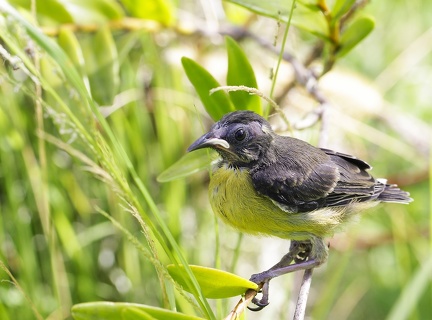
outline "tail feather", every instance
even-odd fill
[[[398,203],[407,204],[413,201],[413,199],[411,198],[409,193],[398,188],[397,185],[393,184],[386,184],[384,190],[378,195],[377,200],[384,202],[391,202]]]

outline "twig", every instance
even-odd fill
[[[305,312],[309,293],[312,280],[313,269],[305,269],[300,290],[294,315],[293,320],[303,320],[305,316]]]
[[[23,62],[20,57],[16,56],[12,56],[0,43],[0,55],[4,60],[9,62],[14,70],[18,70],[18,69],[25,73],[35,84],[39,84],[40,82],[37,76],[36,76],[31,72],[28,69]]]
[[[215,92],[223,90],[228,92],[233,91],[244,91],[258,96],[264,99],[276,109],[280,110],[280,108],[276,103],[276,102],[262,93],[262,92],[255,88],[241,85],[242,86],[221,86],[211,89],[209,92],[210,95],[214,93]]]
[[[242,297],[237,304],[224,320],[234,320],[239,318],[241,314],[245,311],[246,307],[251,303],[252,299],[256,296],[257,292],[256,290],[250,289],[248,290],[247,290],[244,297]]]
[[[156,32],[162,29],[162,25],[154,21],[130,17],[125,17],[119,20],[112,20],[107,22],[108,26],[111,30],[123,30],[130,31],[143,30],[147,32]],[[77,24],[73,23],[65,23],[57,26],[45,26],[41,27],[42,32],[47,35],[53,37],[58,35],[60,31],[65,29],[69,30],[73,32],[82,32],[89,33],[98,31],[100,28],[100,24],[96,23]]]
[[[292,127],[289,121],[286,117],[285,115],[278,104],[273,100],[262,93],[262,92],[255,88],[244,86],[219,86],[221,87],[217,87],[210,90],[210,95],[218,91],[223,90],[228,92],[233,91],[243,91],[256,95],[260,97],[269,103],[281,116],[283,120],[287,126],[289,131],[292,132]]]

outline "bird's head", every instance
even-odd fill
[[[187,150],[191,151],[203,148],[211,148],[216,150],[226,162],[234,166],[241,167],[249,166],[258,162],[266,153],[273,139],[273,132],[269,124],[265,119],[253,112],[249,111],[235,111],[224,116],[221,120],[214,124],[209,132],[205,134],[193,143]]]

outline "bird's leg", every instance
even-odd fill
[[[326,261],[328,253],[328,249],[321,238],[314,237],[310,240],[304,241],[291,241],[290,250],[279,262],[269,269],[263,272],[251,276],[250,281],[254,282],[258,284],[262,284],[262,299],[255,298],[251,301],[259,307],[256,308],[248,308],[253,311],[259,311],[269,304],[269,281],[273,278],[295,271],[314,268]]]

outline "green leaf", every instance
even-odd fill
[[[328,41],[328,27],[325,18],[316,5],[311,4],[309,1],[298,2],[295,4],[297,5],[293,15],[292,22],[293,25],[317,36]],[[260,0],[225,0],[227,1],[241,6],[255,13],[273,18],[284,22],[288,22],[290,4],[285,0],[268,0],[264,1]]]
[[[161,320],[204,320],[201,318],[187,315],[165,309],[140,304],[130,303],[98,302],[90,302],[74,305],[72,308],[72,315],[75,320],[127,320],[132,319],[141,320],[150,320],[154,319]]]
[[[42,1],[36,1],[36,9],[38,20],[41,25],[60,24],[71,23],[74,21],[72,16],[66,9],[64,5],[57,0],[46,0]],[[7,0],[11,4],[23,8],[30,12],[31,9],[31,1],[21,0]]]
[[[190,268],[194,274],[200,286],[203,293],[206,298],[215,299],[226,298],[240,295],[249,289],[258,290],[258,285],[246,279],[225,271],[200,266],[190,265]],[[183,278],[185,273],[183,266],[168,265],[167,269],[170,274],[175,280],[178,283],[183,286],[186,291],[189,291],[186,283]]]
[[[154,20],[168,26],[173,25],[175,18],[174,10],[175,8],[171,2],[166,0],[154,0],[150,1],[134,0],[123,0],[119,1],[124,5],[130,15],[134,17],[145,19]]]
[[[111,20],[121,19],[124,15],[123,9],[121,7],[115,0],[71,0],[66,1],[52,0],[46,0],[42,1],[37,1],[36,6],[38,17],[42,18],[42,25],[55,25],[67,23],[85,24],[100,23],[104,23]],[[30,11],[30,7],[31,1],[21,0],[8,0],[12,4],[18,6]]]
[[[64,6],[72,16],[75,23],[80,24],[100,23],[104,23],[111,20],[117,20],[123,18],[124,14],[123,10],[119,4],[114,0],[69,0],[64,2]]]
[[[118,90],[120,81],[119,78],[119,66],[117,49],[110,30],[108,26],[104,26],[99,29],[95,35],[85,35],[82,42],[82,49],[85,56],[87,73],[89,78],[92,95],[96,102],[100,105],[111,105]]]
[[[356,19],[342,34],[340,43],[340,47],[337,53],[337,57],[341,57],[347,54],[351,50],[369,34],[373,29],[375,24],[374,20],[370,17],[363,16]]]
[[[333,21],[339,20],[339,18],[347,12],[352,6],[355,2],[357,0],[336,0],[334,4],[332,10],[331,8],[331,13]]]
[[[184,56],[181,60],[184,69],[188,78],[194,87],[198,94],[206,110],[213,120],[218,121],[224,115],[235,110],[227,93],[223,91],[218,91],[210,95],[209,92],[212,89],[220,86],[216,79],[204,68],[194,61]]]
[[[80,45],[74,33],[70,30],[66,28],[61,28],[57,37],[57,41],[59,45],[68,56],[77,70],[78,70],[81,76],[82,76],[87,88],[90,88],[89,81],[85,69],[85,61],[83,53]]]
[[[289,17],[289,10],[290,6],[286,0],[269,0],[265,1],[259,0],[227,0],[227,1],[241,6],[253,12],[266,16],[277,19],[283,20],[283,17]]]
[[[210,167],[211,162],[217,158],[217,153],[207,150],[197,150],[193,152],[187,153],[181,158],[158,176],[157,179],[158,182],[166,182],[186,177],[204,169],[206,169]]]
[[[122,312],[122,319],[125,320],[135,320],[139,319],[146,320],[156,320],[158,319],[151,316],[151,315],[144,311],[140,309],[134,308],[128,308]]]
[[[71,60],[75,66],[84,66],[85,63],[81,48],[77,39],[74,33],[69,29],[65,28],[61,28],[58,35],[57,41],[60,46],[63,50],[68,56]]]
[[[318,10],[316,6],[315,7],[303,5],[299,4],[294,12],[292,20],[292,24],[298,28],[310,33],[324,40],[329,40],[328,33],[328,25],[326,20],[322,12]]]
[[[249,87],[258,88],[256,78],[252,67],[246,55],[242,49],[237,43],[237,42],[230,37],[226,37],[226,41],[228,61],[227,84],[231,86],[238,86],[243,85]],[[261,101],[259,97],[243,91],[238,91],[234,92],[228,92],[236,110],[250,110],[262,115],[262,110]]]

